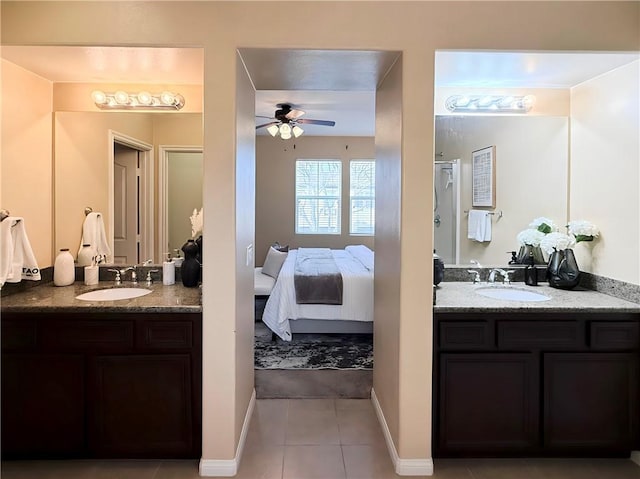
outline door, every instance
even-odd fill
[[[468,454],[486,455],[523,453],[535,449],[539,442],[538,424],[539,368],[536,356],[531,353],[442,353],[440,359],[438,437],[437,453],[442,456]]]
[[[140,242],[138,213],[139,209],[139,151],[115,142],[114,147],[114,263],[121,264],[139,264],[139,246]]]
[[[547,448],[568,453],[577,450],[582,452],[591,450],[596,453],[611,452],[620,452],[628,455],[633,446],[638,434],[638,353],[547,353],[544,356],[544,444]]]

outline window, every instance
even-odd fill
[[[350,163],[350,234],[355,235],[374,235],[375,227],[375,162],[372,160],[352,160]]]
[[[341,234],[341,180],[342,166],[341,161],[329,160],[297,160],[296,165],[295,194],[296,198],[296,207],[295,230],[296,234]]]

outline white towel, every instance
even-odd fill
[[[34,254],[26,233],[25,222],[23,218],[9,216],[0,223],[0,288],[7,282],[14,283],[20,282],[23,279],[36,281],[41,279],[40,271],[37,264]]]
[[[489,211],[479,210],[472,210],[469,211],[468,218],[468,238],[478,242],[486,242],[491,241],[492,230],[491,229],[491,217]]]
[[[83,233],[80,245],[79,251],[81,250],[84,244],[89,244],[91,249],[92,256],[103,255],[105,259],[111,255],[111,251],[108,244],[103,219],[101,213],[95,212],[91,212],[86,217],[83,224]]]

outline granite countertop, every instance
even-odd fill
[[[151,290],[153,292],[138,298],[110,301],[86,301],[75,299],[77,295],[90,291],[115,287],[113,282],[102,282],[95,286],[86,286],[81,282],[77,282],[72,285],[63,287],[57,287],[50,283],[31,288],[26,291],[9,295],[2,298],[0,305],[2,313],[11,312],[78,312],[89,311],[98,313],[107,312],[148,313],[198,313],[202,311],[200,288],[188,288],[179,283],[169,286],[159,283],[148,286],[144,283],[140,283],[137,287]],[[118,287],[127,288],[134,287],[129,283],[124,283]]]
[[[640,313],[640,304],[621,299],[599,292],[578,287],[572,290],[564,290],[553,288],[546,284],[542,284],[538,286],[527,286],[523,283],[512,283],[512,287],[536,292],[552,297],[548,301],[516,301],[488,298],[474,292],[478,287],[488,287],[486,283],[474,285],[469,282],[443,282],[438,285],[436,295],[436,304],[433,312],[476,312],[480,310],[484,312],[504,312],[508,309],[516,309],[519,313],[526,312],[605,312]]]

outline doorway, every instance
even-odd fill
[[[154,257],[153,236],[154,223],[153,218],[153,149],[152,145],[110,130],[110,142],[111,148],[109,201],[112,237],[110,238],[114,264],[138,264]]]

